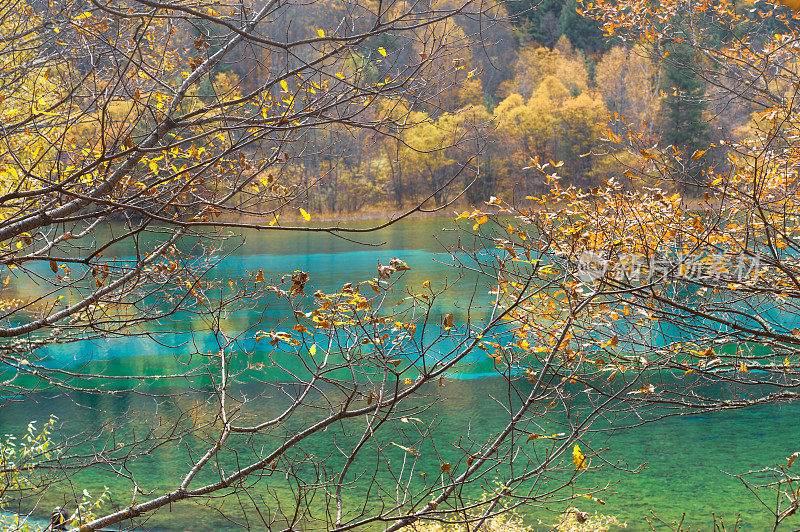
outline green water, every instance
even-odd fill
[[[730,475],[775,465],[800,448],[800,405],[790,404],[716,413],[704,416],[674,417],[633,429],[593,435],[584,445],[596,449],[608,448],[603,456],[610,464],[600,470],[587,472],[579,480],[579,493],[593,486],[613,485],[599,497],[607,503],[603,506],[585,499],[576,504],[583,510],[615,515],[633,530],[648,530],[645,520],[652,510],[668,523],[686,514],[686,523],[699,530],[711,530],[713,515],[722,516],[729,525],[740,515],[745,530],[771,530],[771,516],[751,493]],[[330,289],[376,275],[376,260],[386,263],[395,255],[405,260],[411,268],[403,282],[419,287],[426,280],[438,283],[458,277],[441,248],[459,238],[455,232],[442,231],[443,219],[408,220],[376,235],[359,237],[377,247],[365,247],[326,235],[247,233],[246,244],[215,267],[214,277],[232,277],[262,268],[268,278],[298,269],[309,271],[314,288]],[[205,394],[187,387],[177,399],[167,401],[149,395],[176,391],[164,388],[142,389],[141,393],[107,396],[43,394],[23,401],[7,396],[0,412],[0,432],[19,432],[31,419],[42,421],[54,413],[64,423],[57,437],[68,437],[127,419],[127,430],[141,431],[158,419],[173,419]],[[507,392],[506,381],[493,375],[492,365],[478,353],[443,386],[430,389],[425,420],[439,422],[440,457],[424,448],[413,472],[415,482],[422,482],[420,473],[437,476],[442,458],[456,464],[464,456],[452,445],[468,426],[476,438],[500,431],[507,419],[493,398],[503,398]],[[145,338],[112,339],[48,348],[52,365],[69,368],[80,364],[114,374],[167,372],[177,367],[170,344],[178,345],[190,335],[193,323],[180,318],[162,324],[161,344]],[[281,477],[264,477],[252,487],[253,499],[225,503],[222,513],[186,501],[161,510],[140,525],[145,529],[206,531],[232,529],[254,515],[253,506],[273,513],[291,494]],[[201,448],[198,441],[171,442],[129,466],[143,490],[158,493],[173,487],[187,466],[191,448]],[[131,484],[124,476],[99,466],[70,477],[74,490],[96,493],[107,485],[115,505],[124,506],[130,502]],[[485,303],[487,287],[473,275],[461,280],[438,301],[433,313],[453,312],[461,318],[472,297]],[[342,465],[331,444],[350,441],[352,434],[334,428],[304,443],[302,450],[333,469]],[[377,456],[369,450],[353,470],[368,473],[376,470],[383,489],[388,489],[405,455],[402,450],[389,448],[376,467]],[[251,415],[277,413],[285,403],[278,393],[267,392],[257,383],[243,384],[236,392],[257,398],[246,407]],[[267,328],[285,316],[286,307],[275,303],[263,313],[244,313],[231,318],[229,326],[243,330],[254,325]],[[218,465],[229,471],[238,463],[249,461],[267,440],[237,439]],[[69,503],[69,494],[51,491],[25,501],[29,507],[39,496],[38,514],[46,514],[53,505]],[[552,514],[531,506],[521,511],[531,524],[554,522]],[[346,503],[354,504],[363,497],[363,487],[355,487],[344,495]],[[125,432],[119,430],[105,435],[107,446],[125,440]],[[314,412],[299,412],[295,428],[316,417]],[[634,468],[645,463],[647,467],[637,474],[626,473],[611,466]],[[551,442],[526,443],[526,449],[544,451]],[[192,337],[200,349],[212,346],[211,338]],[[399,441],[406,426],[396,422],[386,430],[394,430]],[[800,517],[786,520],[786,530],[800,526]],[[531,386],[521,378],[515,383],[523,392]],[[558,512],[565,504],[552,502],[547,507]],[[323,513],[323,503],[312,502],[312,507]],[[213,480],[213,474],[198,480]]]

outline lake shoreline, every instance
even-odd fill
[[[436,208],[410,212],[414,207],[393,211],[394,207],[377,207],[373,210],[347,213],[335,213],[327,212],[321,213],[309,212],[311,219],[306,221],[298,210],[277,214],[278,225],[284,222],[293,223],[326,222],[350,222],[371,221],[392,222],[405,219],[456,218],[461,212],[467,211],[480,210],[497,214],[497,204],[490,205],[483,203],[477,206],[469,204],[456,203]],[[681,209],[687,212],[696,212],[719,208],[718,204],[709,202],[697,197],[687,196],[681,196]],[[262,223],[273,218],[274,214],[265,214],[261,216],[236,216],[228,217],[223,215],[219,219],[228,222],[250,224]],[[531,205],[523,207],[530,212],[537,212],[546,207],[553,207],[547,204],[541,205],[532,200]]]

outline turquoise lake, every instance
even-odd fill
[[[647,464],[637,475],[607,467],[581,475],[582,486],[612,485],[601,497],[605,505],[581,498],[574,504],[582,510],[612,515],[628,524],[627,530],[650,530],[646,520],[654,512],[666,522],[681,520],[692,530],[712,530],[713,516],[722,517],[728,526],[740,518],[743,530],[772,530],[772,515],[734,475],[775,465],[800,448],[800,404],[783,404],[709,414],[672,417],[636,428],[593,435],[590,442],[594,449],[609,448],[603,455],[608,462],[633,468]],[[310,272],[310,288],[328,290],[375,276],[377,260],[385,264],[393,257],[404,259],[411,269],[403,275],[404,284],[418,287],[428,280],[433,284],[455,281],[461,275],[443,249],[461,237],[448,219],[430,218],[403,221],[379,232],[356,236],[365,246],[327,235],[246,232],[245,243],[214,267],[213,276],[220,278],[241,276],[261,268],[268,279],[297,270]],[[155,397],[174,388],[154,387],[141,393],[102,397],[76,394],[58,397],[51,393],[22,401],[7,396],[0,411],[0,432],[19,433],[30,420],[44,421],[51,413],[61,419],[63,435],[73,435],[125,417],[146,419],[170,415],[176,407]],[[175,367],[175,349],[190,336],[199,349],[212,348],[211,338],[191,336],[192,322],[178,318],[162,322],[158,342],[146,337],[115,338],[47,348],[53,366],[68,368],[85,365],[115,374],[168,371]],[[440,420],[440,434],[452,434],[451,443],[469,426],[486,434],[501,430],[505,421],[491,397],[503,397],[507,390],[505,380],[494,375],[492,362],[478,353],[442,386],[429,391],[438,400],[425,414]],[[270,506],[270,494],[288,495],[278,480],[266,477],[254,486],[255,500],[223,508],[234,523],[217,512],[185,501],[160,511],[140,525],[142,530],[184,531],[236,530],[256,505]],[[174,486],[188,460],[187,446],[167,445],[132,465],[143,488],[157,493]],[[461,319],[471,300],[486,305],[489,279],[470,273],[454,284],[434,305],[435,320],[443,313],[452,312]],[[75,490],[97,493],[106,485],[114,502],[123,506],[130,502],[131,485],[125,476],[97,467],[70,477]],[[286,317],[287,306],[276,304],[269,308],[229,317],[229,327],[243,329],[256,325],[267,330]],[[556,515],[534,507],[519,511],[536,530],[548,530]],[[68,494],[49,491],[38,504],[36,514],[40,517],[68,499]],[[319,456],[330,454],[331,434],[310,441],[305,450]],[[263,397],[248,406],[255,411],[276,412],[282,407],[281,399]],[[440,460],[423,452],[418,470],[437,471]],[[789,518],[780,530],[800,528],[800,516]],[[240,392],[256,394],[258,383],[243,383]],[[194,393],[189,382],[181,400],[190,404]],[[255,445],[253,441],[240,441],[242,454]],[[552,504],[550,511],[564,510],[565,505]]]

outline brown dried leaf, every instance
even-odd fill
[[[395,271],[406,271],[411,270],[404,261],[394,256],[389,262],[389,266],[395,269]]]
[[[309,273],[297,270],[293,272],[291,277],[292,285],[289,292],[291,296],[303,295],[305,293],[303,291],[306,284],[309,279]]]
[[[788,457],[788,461],[787,468],[791,468],[796,458],[800,457],[800,451],[793,453],[792,455]]]
[[[378,274],[380,278],[385,280],[390,278],[392,273],[393,273],[397,270],[395,268],[389,265],[382,265],[379,261],[377,267]]]
[[[454,317],[453,313],[445,313],[442,317],[442,324],[445,329],[453,328],[454,324]]]

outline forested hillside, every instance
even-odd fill
[[[411,41],[388,33],[361,42],[347,59],[326,63],[319,69],[341,78],[390,83],[398,72],[427,57],[441,43],[449,44],[448,52],[426,63],[418,73],[423,98],[413,101],[378,94],[376,105],[363,106],[376,125],[375,129],[353,131],[345,121],[331,123],[292,143],[293,157],[280,168],[284,182],[310,211],[337,214],[388,208],[397,211],[429,197],[428,207],[440,207],[467,189],[459,202],[476,205],[492,195],[511,199],[540,194],[547,188],[547,169],[556,167],[564,182],[590,188],[613,176],[639,188],[663,182],[664,174],[649,172],[647,162],[658,153],[682,153],[687,164],[674,170],[675,186],[691,196],[703,180],[702,167],[726,168],[725,143],[744,138],[758,127],[753,117],[757,108],[724,96],[724,91],[692,70],[693,51],[679,40],[654,42],[641,35],[637,44],[615,40],[578,0],[546,0],[542,2],[510,1],[491,9],[492,24],[458,15]],[[214,69],[194,95],[198,106],[256,91],[264,78],[297,68],[278,101],[289,106],[303,106],[315,89],[307,84],[310,72],[301,66],[315,57],[260,55],[255,49],[241,48]],[[263,38],[307,38],[319,31],[334,31],[342,16],[334,2],[292,5],[283,18],[259,30]],[[211,24],[176,29],[184,46],[176,56],[215,50],[220,28]],[[786,9],[769,7],[773,11],[761,28],[747,28],[748,33],[769,39],[775,31],[787,30]],[[719,46],[737,36],[722,31],[713,37]],[[441,4],[457,10],[456,3],[448,0]],[[751,9],[744,2],[737,9]]]
[[[661,182],[665,176],[648,168],[648,161],[658,153],[682,153],[686,162],[671,173],[678,189],[693,196],[704,179],[702,168],[726,169],[725,142],[741,140],[759,129],[744,85],[735,103],[723,86],[692,68],[698,59],[679,35],[670,40],[615,37],[590,8],[576,0],[510,1],[489,8],[479,19],[461,11],[456,0],[440,0],[435,8],[456,14],[434,23],[420,15],[417,29],[370,32],[356,14],[332,1],[286,5],[279,16],[253,30],[263,44],[285,41],[311,44],[301,49],[243,46],[231,51],[190,87],[181,109],[188,112],[241,102],[241,110],[268,119],[277,113],[288,118],[283,122],[305,130],[302,136],[285,135],[280,141],[249,138],[243,156],[259,161],[288,147],[292,156],[282,155],[269,167],[231,162],[245,172],[247,181],[262,182],[269,198],[293,198],[270,207],[300,202],[308,212],[346,214],[380,210],[399,211],[422,200],[431,209],[453,201],[475,205],[494,195],[512,200],[540,194],[547,189],[547,168],[557,168],[565,183],[593,187],[613,176],[639,188]],[[213,17],[148,29],[150,42],[162,47],[156,71],[177,76],[220,50],[231,29]],[[102,111],[92,110],[91,96],[82,104],[85,112],[68,133],[79,141],[96,136],[104,121],[133,124],[144,110],[163,103],[165,90],[145,77],[138,78],[138,91],[115,95]],[[122,29],[124,21],[88,18],[66,31],[51,35],[47,45],[63,54],[64,47],[82,47],[91,31],[112,32]],[[99,64],[114,65],[113,43],[95,45],[94,53],[69,60],[62,69],[49,68],[48,80],[58,78],[69,84]],[[770,39],[773,33],[790,29],[785,9],[764,4],[758,27],[745,22],[741,29],[752,38]],[[332,54],[330,43],[315,44],[312,40],[343,37],[349,32],[364,32],[364,36],[347,44],[347,52]],[[720,25],[720,31],[707,33],[708,45],[721,47],[738,36]],[[302,118],[327,105],[333,112],[324,123],[308,125]],[[344,88],[370,83],[373,93],[353,100]],[[68,15],[51,6],[42,12],[55,25]],[[257,183],[243,203],[262,202]],[[219,142],[237,144],[245,137],[227,132]],[[279,79],[278,91],[262,91],[266,82]],[[370,128],[350,128],[353,120],[369,120]],[[351,28],[341,28],[342,20],[356,20]],[[399,13],[409,6],[399,2],[392,9]],[[753,8],[742,2],[735,8],[744,12]],[[220,3],[219,16],[232,9]],[[280,184],[271,182],[270,175],[281,175]],[[325,95],[342,92],[334,102]]]

